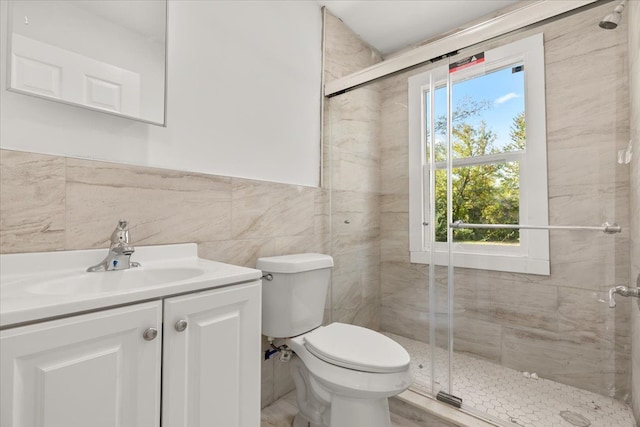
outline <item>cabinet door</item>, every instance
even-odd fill
[[[0,331],[0,360],[1,372],[0,427],[159,427],[159,399],[161,347],[161,302],[158,301],[83,315]],[[149,327],[158,328],[158,336],[149,342],[143,338],[144,331]]]
[[[260,364],[261,286],[259,281],[244,285],[240,285],[167,299],[164,312],[163,411],[162,422],[164,427],[254,427],[260,425]],[[178,331],[175,324],[180,321],[187,321],[186,330]]]

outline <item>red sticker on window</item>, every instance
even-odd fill
[[[485,61],[484,52],[482,52],[477,54],[470,57],[465,58],[450,64],[449,67],[449,72],[452,73],[471,66],[481,63]]]

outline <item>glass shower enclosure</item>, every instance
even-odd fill
[[[627,404],[630,388],[630,298],[618,298],[616,307],[611,309],[607,291],[617,285],[631,286],[629,234],[629,104],[625,22],[614,32],[596,27],[611,5],[604,4],[463,49],[448,57],[388,76],[324,100],[324,186],[329,193],[330,247],[335,263],[331,293],[331,320],[365,326],[382,332],[401,343],[411,353],[415,392],[435,398],[439,394],[461,399],[461,410],[500,425],[635,425]],[[515,53],[508,48],[530,38],[540,41],[542,68],[537,68],[529,53]],[[360,66],[375,57],[370,56],[352,64]]]

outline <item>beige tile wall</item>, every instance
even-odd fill
[[[630,286],[640,286],[635,280],[640,277],[640,24],[640,2],[634,1],[628,3],[628,23],[636,23],[629,25],[629,57],[630,95],[631,111],[630,115],[632,155],[631,168],[631,192],[630,207],[631,241]],[[632,382],[632,406],[636,420],[640,425],[640,300],[637,300],[637,304],[632,304],[632,363],[631,368]]]
[[[0,249],[2,253],[17,252],[63,250],[65,246],[66,193],[65,188],[65,158],[6,151],[0,153]]]
[[[123,218],[130,221],[133,243],[138,246],[190,242],[198,243],[199,256],[205,258],[254,268],[258,257],[301,252],[329,252],[327,194],[321,189],[108,163],[4,150],[0,150],[0,252],[5,253],[97,248],[107,247],[109,237],[118,219]],[[262,363],[262,404],[267,405],[291,390],[293,385],[285,365],[274,359]],[[263,350],[268,345],[263,338]]]
[[[611,7],[606,4],[582,13],[466,50],[461,57],[531,34],[544,32],[545,42],[548,161],[550,224],[591,225],[613,219],[623,226],[623,233],[615,236],[582,232],[552,231],[550,237],[551,277],[461,269],[455,271],[454,324],[455,348],[522,371],[537,372],[542,378],[550,378],[593,391],[626,399],[630,390],[630,300],[621,299],[615,311],[600,301],[608,288],[616,284],[629,283],[629,184],[630,166],[616,163],[618,150],[626,149],[629,138],[629,118],[626,22],[616,31],[603,31],[596,25]],[[428,267],[409,263],[408,231],[407,77],[431,68],[426,66],[381,81],[382,116],[380,217],[381,229],[381,329],[422,340],[428,341]],[[446,312],[446,270],[439,268],[436,273],[438,318],[443,319]]]
[[[118,218],[129,219],[133,240],[137,246],[189,242],[198,242],[200,256],[254,268],[257,257],[308,251],[328,251],[328,215],[325,211],[326,193],[323,189],[182,172],[5,150],[1,150],[0,253],[99,248],[108,246],[109,236]]]

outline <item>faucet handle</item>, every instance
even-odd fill
[[[128,221],[120,219],[111,236],[111,242],[108,254],[102,262],[94,266],[89,267],[86,271],[90,272],[116,270],[121,270],[128,269],[132,267],[140,267],[139,263],[130,261],[130,256],[135,252],[135,248],[131,246],[129,241],[130,237],[129,234]]]
[[[117,244],[125,243],[129,243],[129,232],[128,221],[120,219],[116,227],[111,236],[111,241],[112,245]]]

